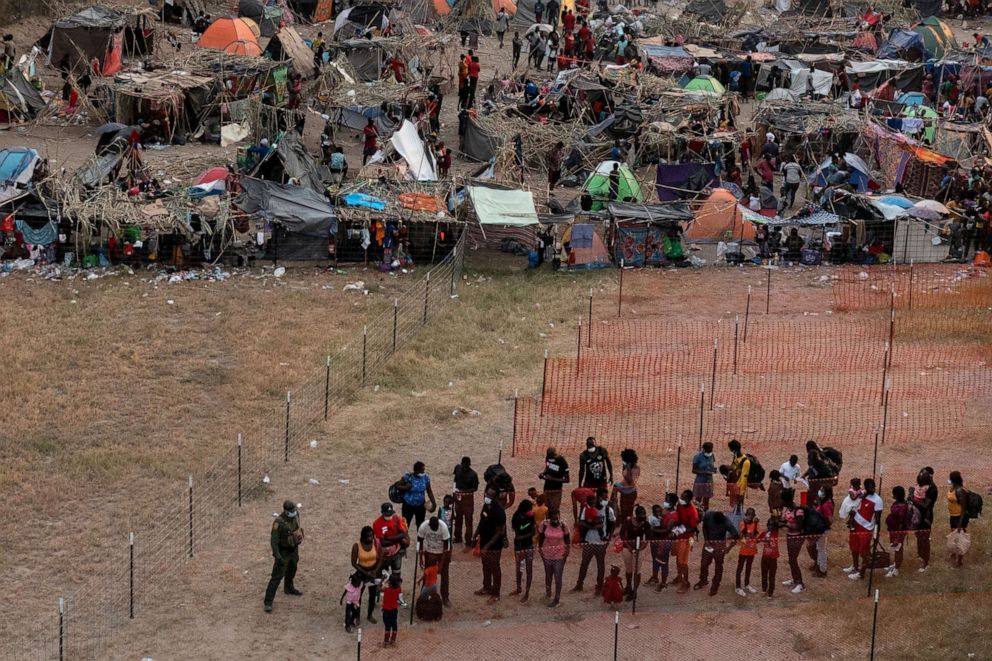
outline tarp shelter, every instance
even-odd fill
[[[878,50],[877,54],[880,59],[903,59],[909,61],[923,61],[935,57],[928,51],[923,37],[915,31],[904,29],[893,29],[890,33],[888,39]]]
[[[397,128],[397,124],[391,120],[387,114],[378,106],[350,106],[334,110],[333,119],[338,124],[359,131],[363,130],[367,125],[369,119],[373,119],[380,135],[389,135]]]
[[[565,231],[562,236],[562,244],[568,246],[568,269],[585,269],[606,268],[611,266],[609,253],[602,239],[596,231],[596,226],[592,224],[573,223]]]
[[[13,68],[4,76],[0,80],[0,125],[4,125],[19,121],[24,121],[32,119],[42,110],[46,107],[46,103],[39,93],[21,73],[17,68]]]
[[[687,203],[681,202],[658,204],[635,204],[611,202],[607,208],[615,226],[612,249],[615,261],[619,263],[622,258],[624,266],[660,266],[668,263],[669,259],[666,255],[666,247],[674,258],[684,255],[681,243],[682,232],[680,223],[692,220],[693,215]]]
[[[249,18],[219,18],[214,21],[200,37],[196,44],[200,47],[223,51],[232,54],[255,56],[260,56],[262,51],[258,43],[260,32],[258,26]]]
[[[591,202],[590,211],[598,211],[604,209],[610,201],[633,202],[643,202],[644,197],[639,184],[634,174],[626,164],[608,160],[599,164],[596,169],[588,178],[582,187],[582,191],[588,195]],[[612,190],[611,177],[614,165],[618,165],[619,173],[616,192]]]
[[[473,119],[469,118],[467,122],[466,129],[463,141],[462,153],[471,159],[482,162],[488,161],[494,157],[496,153],[496,149],[500,143],[500,137],[487,132],[476,123]]]
[[[209,103],[213,79],[209,77],[192,75],[187,72],[178,73],[172,72],[161,73],[150,72],[146,73],[126,73],[118,76],[114,100],[115,116],[118,122],[129,125],[137,124],[139,119],[157,120],[159,113],[165,112],[169,122],[167,134],[158,136],[164,144],[170,142],[177,130],[186,133],[194,131],[197,127],[200,111]]]
[[[367,31],[374,30],[383,31],[389,24],[388,17],[390,12],[389,8],[378,4],[366,4],[351,7],[340,12],[335,20],[333,32],[335,39],[345,40],[364,36]]]
[[[399,129],[389,139],[393,147],[406,163],[408,167],[408,177],[418,181],[436,181],[437,178],[433,156],[421,139],[415,126],[408,120],[404,120]]]
[[[300,260],[328,260],[328,238],[337,233],[337,219],[332,208],[326,198],[318,192],[298,186],[288,185],[245,177],[240,180],[242,192],[235,201],[235,205],[246,213],[260,217],[278,226],[273,239],[267,246],[267,253],[278,259],[295,261]]]
[[[385,52],[380,42],[363,39],[352,39],[341,43],[340,48],[347,58],[349,63],[358,75],[360,82],[372,82],[380,78],[385,60]]]
[[[743,240],[753,240],[755,235],[752,223],[745,222],[737,201],[733,194],[723,188],[716,188],[695,212],[693,221],[689,224],[685,232],[685,236],[688,240],[699,241],[723,241],[728,239],[740,240],[743,235]]]
[[[125,28],[129,23],[128,15],[107,7],[93,6],[72,15],[55,21],[47,35],[43,38],[41,46],[48,52],[48,64],[59,66],[64,62],[73,68],[78,65],[87,66],[95,57],[99,62],[102,75],[112,75],[121,69],[125,42]],[[146,49],[136,50],[140,53],[152,51],[149,45]]]
[[[467,189],[480,224],[485,225],[508,226],[523,226],[534,225],[538,223],[538,217],[532,193],[528,191],[498,188],[493,186],[469,185]]]
[[[705,21],[710,23],[717,24],[721,23],[727,10],[726,4],[724,0],[689,0],[684,10],[684,13],[700,17]]]
[[[292,177],[300,181],[300,187],[322,194],[331,177],[329,169],[308,153],[295,132],[288,132],[281,138],[275,148],[258,165],[251,174],[257,177],[286,182]]]
[[[279,30],[279,26],[283,16],[283,8],[279,6],[267,6],[263,0],[240,0],[238,6],[238,16],[252,20],[259,28],[260,36],[273,37]]]
[[[715,163],[698,163],[688,162],[682,163],[658,164],[656,172],[656,193],[660,201],[669,201],[694,197],[709,186],[716,186]]]
[[[295,29],[291,27],[284,27],[275,34],[266,46],[265,53],[274,60],[289,60],[296,72],[305,78],[311,77],[316,72],[316,66],[314,60],[314,52],[309,48]]]
[[[942,59],[947,52],[958,47],[953,31],[949,26],[933,16],[929,16],[914,27],[913,31],[921,37],[923,45],[929,55],[929,59]]]
[[[935,109],[924,105],[913,105],[905,108],[901,113],[902,117],[907,118],[919,119],[923,120],[922,137],[927,144],[932,144],[935,138],[938,118],[938,114]]]
[[[789,89],[783,88],[774,88],[764,98],[765,101],[783,101],[794,102],[799,100],[800,95]]]
[[[39,159],[37,151],[29,148],[13,148],[0,150],[0,204],[8,202],[22,196],[26,192],[22,189],[32,180],[35,167]]]
[[[846,65],[845,70],[851,82],[859,83],[862,93],[866,92],[889,82],[898,90],[919,90],[922,85],[925,69],[923,65],[918,63],[910,63],[903,60],[879,59],[865,62],[851,62]]]

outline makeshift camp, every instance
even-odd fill
[[[685,257],[682,242],[682,223],[692,220],[693,215],[687,203],[681,202],[649,205],[611,202],[607,208],[613,224],[612,243],[612,253],[618,265],[622,260],[624,267],[659,266],[684,263]]]
[[[197,43],[198,47],[222,51],[226,53],[238,55],[257,56],[261,55],[262,51],[258,43],[260,32],[258,26],[249,18],[219,18],[214,21],[200,37]]]
[[[685,231],[686,240],[705,242],[754,239],[754,228],[751,223],[745,222],[737,200],[733,194],[723,188],[716,188],[694,213],[694,218]]]
[[[583,195],[582,206],[583,210],[599,211],[605,208],[610,201],[633,202],[643,202],[644,198],[637,180],[634,174],[626,164],[608,160],[599,164],[593,173],[589,175],[582,188]]]
[[[0,80],[0,127],[6,127],[14,123],[27,121],[33,119],[46,107],[46,103],[39,93],[22,74],[20,70],[15,68],[9,71]]]
[[[171,143],[178,132],[183,137],[197,129],[201,109],[207,105],[213,84],[213,78],[182,73],[129,73],[118,76],[118,83],[115,87],[115,117],[122,124],[133,125],[144,119],[149,125],[143,136],[145,142]]]
[[[236,206],[243,212],[263,219],[273,225],[271,239],[266,242],[266,256],[274,261],[329,260],[328,239],[337,233],[337,220],[333,210],[326,198],[316,191],[299,186],[283,184],[246,177],[240,180],[241,193],[235,200]]]
[[[474,213],[476,222],[469,221],[467,228],[468,245],[475,249],[483,247],[498,248],[505,242],[511,241],[532,250],[537,244],[538,215],[535,207],[532,193],[493,184],[485,184],[477,181],[465,187]]]
[[[296,72],[305,77],[310,77],[316,72],[316,65],[314,61],[314,53],[303,40],[295,29],[291,27],[283,27],[270,40],[265,49],[264,54],[274,60],[289,60]]]
[[[38,44],[47,54],[47,63],[65,69],[86,69],[95,58],[103,75],[112,75],[121,69],[123,59],[128,56],[140,56],[150,54],[154,47],[154,32],[150,11],[124,12],[101,6],[91,6],[75,14],[54,21],[49,31]]]

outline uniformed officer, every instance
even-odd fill
[[[276,591],[281,581],[285,578],[284,590],[286,594],[300,596],[304,593],[295,588],[294,583],[298,562],[298,546],[303,540],[303,531],[300,525],[296,504],[288,500],[283,503],[283,511],[273,522],[271,532],[271,546],[274,562],[271,577],[267,587],[264,599],[264,612],[271,612]]]

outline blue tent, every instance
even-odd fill
[[[11,185],[18,183],[18,179],[30,169],[38,158],[37,150],[25,148],[13,148],[9,149],[0,150],[0,187]]]
[[[912,61],[925,61],[931,58],[924,44],[923,36],[910,30],[900,29],[894,29],[885,43],[881,45],[876,55],[878,59],[902,59]]]
[[[928,101],[925,95],[921,92],[906,92],[899,96],[897,100],[898,103],[908,106],[923,105],[927,105]]]

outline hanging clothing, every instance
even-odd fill
[[[34,229],[25,220],[19,219],[15,222],[17,230],[21,235],[24,243],[44,246],[52,243],[56,241],[58,234],[56,224],[50,221],[38,229]]]

